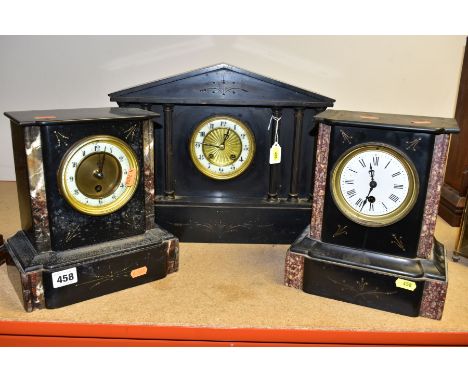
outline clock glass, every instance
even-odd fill
[[[360,224],[368,226],[384,226],[392,224],[402,219],[413,207],[417,197],[419,186],[418,176],[413,165],[406,155],[397,149],[383,144],[363,144],[348,151],[338,160],[332,171],[331,182],[332,196],[340,211],[350,219]]]
[[[228,116],[219,116],[207,119],[198,124],[191,136],[190,145],[190,152],[191,158],[197,169],[205,175],[211,178],[220,180],[231,179],[240,175],[249,167],[252,162],[255,152],[255,142],[253,133],[247,125],[239,120]]]
[[[103,215],[111,213],[124,206],[133,195],[138,185],[139,173],[138,161],[135,152],[124,142],[116,137],[104,135],[96,135],[80,140],[69,149],[61,162],[58,173],[58,183],[62,194],[69,204],[77,210],[90,215]]]

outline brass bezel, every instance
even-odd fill
[[[338,208],[346,217],[355,222],[362,225],[372,227],[381,227],[391,225],[404,218],[413,207],[417,199],[419,188],[419,178],[415,168],[412,162],[403,152],[396,148],[382,143],[368,142],[354,147],[344,153],[337,161],[331,173],[331,177],[330,186],[333,200]],[[396,209],[388,214],[375,216],[376,215],[369,215],[355,211],[346,201],[340,190],[340,176],[346,163],[348,162],[350,157],[353,157],[361,152],[371,150],[377,150],[386,152],[396,157],[404,166],[409,178],[409,184],[407,196],[401,205]]]
[[[221,180],[226,180],[236,178],[246,171],[250,166],[254,157],[256,148],[254,135],[251,129],[247,125],[247,124],[233,117],[225,115],[218,115],[205,119],[197,124],[191,136],[189,146],[191,160],[199,171],[206,176],[212,179]],[[199,162],[195,152],[195,141],[202,127],[208,123],[221,119],[228,120],[242,127],[246,133],[251,146],[251,149],[248,156],[244,162],[243,165],[233,172],[226,175],[215,173],[207,169]]]
[[[106,215],[116,211],[125,205],[131,198],[138,187],[140,175],[139,166],[137,156],[131,147],[126,143],[120,139],[109,135],[94,135],[81,139],[70,147],[64,156],[60,164],[57,175],[58,183],[61,194],[72,207],[78,211],[88,215],[99,216]],[[127,186],[123,194],[116,200],[104,206],[91,206],[80,202],[76,200],[66,186],[65,175],[65,170],[73,155],[84,146],[94,141],[103,141],[112,144],[120,149],[128,159],[130,167],[136,169],[136,177],[133,186]],[[113,155],[108,152],[107,155]]]

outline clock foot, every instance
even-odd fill
[[[135,286],[161,279],[178,270],[178,239],[166,231],[159,228],[147,230],[144,234],[120,240],[108,241],[105,246],[100,244],[87,246],[71,250],[37,253],[24,232],[20,231],[6,242],[8,275],[19,296],[25,310],[29,312],[44,308],[52,309],[69,305]]]
[[[169,191],[171,192],[165,192],[164,196],[166,200],[167,199],[175,199],[175,192],[173,191]]]
[[[311,238],[308,234],[309,226],[288,250],[285,267],[285,285],[300,289],[306,293],[381,310],[413,317],[419,316],[440,320],[443,312],[447,288],[447,281],[445,263],[445,248],[435,240],[432,259],[408,258],[403,261],[395,256],[344,247],[323,242]]]

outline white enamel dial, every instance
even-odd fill
[[[78,211],[93,215],[102,215],[110,213],[122,207],[131,198],[138,184],[138,163],[135,153],[124,141],[114,137],[113,136],[91,136],[80,141],[70,148],[63,159],[58,174],[59,185],[63,196]]]
[[[249,128],[241,121],[231,117],[225,116],[218,116],[206,120],[202,122],[197,126],[192,134],[190,145],[190,150],[191,158],[197,169],[204,174],[214,179],[230,179],[240,175],[250,166],[255,152],[255,142],[253,134]]]
[[[373,226],[386,225],[396,222],[405,216],[413,206],[417,195],[418,183],[417,175],[410,161],[398,150],[382,145],[371,144],[362,146],[345,154],[337,163],[332,176],[332,186],[334,199],[341,211],[351,219],[365,225]]]

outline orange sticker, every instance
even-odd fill
[[[130,187],[134,185],[136,181],[136,169],[134,168],[132,168],[128,170],[128,174],[126,179],[125,184],[128,187]]]
[[[363,119],[378,120],[379,118],[380,117],[368,115],[360,115],[360,118]]]
[[[132,270],[130,274],[132,278],[136,278],[142,276],[146,274],[148,270],[146,266],[145,266]]]
[[[50,115],[46,115],[44,116],[35,116],[34,119],[55,119],[58,117]]]

